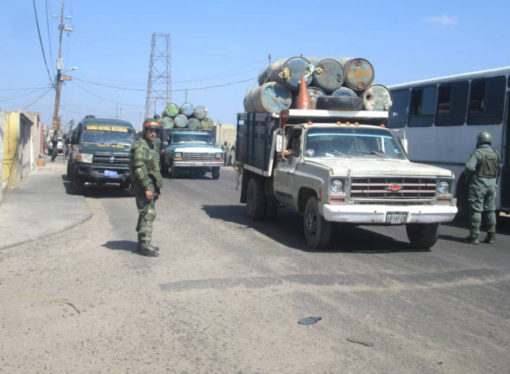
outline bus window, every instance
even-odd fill
[[[432,126],[434,118],[436,103],[436,97],[437,91],[436,86],[429,86],[425,87],[412,88],[409,112],[409,127],[415,127]]]
[[[469,85],[467,81],[462,81],[458,82],[441,84],[438,91],[438,100],[436,120],[436,126],[456,126],[464,124],[466,119],[468,91]]]
[[[409,89],[404,89],[402,90],[391,91],[392,97],[392,104],[391,108],[389,112],[389,116],[387,126],[389,128],[401,128],[406,126],[408,115],[408,107],[410,95]]]
[[[473,79],[471,83],[471,88],[468,117],[467,121],[468,125],[476,125],[499,124],[501,123],[503,115],[505,84],[505,76],[500,76],[483,79]]]

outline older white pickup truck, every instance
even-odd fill
[[[410,162],[407,158],[405,148],[405,138],[397,135],[382,125],[387,119],[387,112],[354,111],[306,110],[293,109],[282,111],[280,115],[261,113],[238,113],[237,150],[237,164],[242,174],[241,202],[246,203],[249,217],[255,220],[274,219],[279,206],[285,206],[303,215],[304,232],[308,246],[317,249],[329,245],[333,221],[358,224],[406,225],[406,231],[411,244],[414,248],[427,249],[434,245],[437,240],[439,223],[453,220],[457,211],[455,200],[452,193],[453,173],[446,169]]]

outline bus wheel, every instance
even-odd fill
[[[418,249],[428,249],[433,246],[436,242],[438,238],[438,231],[439,223],[432,223],[428,224],[422,223],[415,223],[413,224],[407,224],[406,229],[407,235],[412,247]]]
[[[263,220],[264,218],[266,207],[266,198],[264,193],[263,182],[260,178],[251,178],[248,184],[247,189],[247,203],[247,212],[249,217],[253,220]]]
[[[325,247],[329,244],[331,236],[332,228],[331,222],[325,220],[320,214],[317,200],[315,196],[311,196],[307,201],[304,213],[304,231],[307,245],[313,249],[320,249]]]

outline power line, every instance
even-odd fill
[[[32,90],[45,89],[49,87],[53,87],[53,85],[49,85],[51,86],[34,87],[24,88],[20,88],[4,89],[0,89],[0,91],[19,91]]]
[[[252,81],[258,78],[250,78],[248,79],[231,82],[220,84],[207,86],[184,89],[175,89],[170,92],[183,92],[187,90],[190,91],[197,90],[201,90],[213,88],[220,87],[228,86]],[[146,90],[141,89],[122,87],[104,84],[81,79],[77,78],[73,78],[73,81],[78,81],[94,85],[117,89],[142,92]]]
[[[5,99],[0,99],[0,102],[12,101],[13,100],[24,97],[31,95],[36,91],[34,90],[31,91],[14,97],[13,97]],[[47,89],[52,89],[52,87],[44,87]]]
[[[38,34],[41,50],[46,68],[48,75],[50,83],[53,81],[50,72],[46,58],[44,48],[42,41],[39,24],[38,19],[37,11],[35,3],[35,0],[33,0],[33,3],[35,18]]]
[[[106,98],[91,91],[73,81],[73,84],[77,87],[92,95],[97,97],[103,100],[121,105],[125,106],[138,107],[144,107],[141,105],[125,104],[116,102],[116,101]]]
[[[28,108],[35,104],[48,94],[52,89],[51,87],[46,90],[48,91],[46,91],[32,102],[29,104],[23,107],[23,109],[27,109]]]
[[[53,71],[53,64],[52,66],[53,59],[52,55],[51,38],[49,25],[48,6],[47,0],[45,0],[46,21],[48,38],[49,51],[50,59],[51,70]]]

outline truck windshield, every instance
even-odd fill
[[[203,133],[205,134],[173,134],[172,137],[172,141],[174,144],[183,143],[194,143],[207,144],[211,144],[212,142],[211,138],[209,134]]]
[[[378,158],[407,159],[402,149],[391,133],[386,130],[377,128],[341,127],[336,128],[312,128],[308,130],[305,145],[305,157],[365,157]]]
[[[130,145],[133,143],[135,136],[134,130],[130,128],[124,127],[109,126],[87,125],[83,132],[82,138],[82,142],[86,143],[90,143],[110,145]]]

